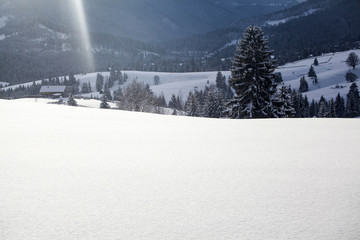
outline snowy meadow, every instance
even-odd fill
[[[360,238],[360,147],[360,125],[357,119],[293,119],[251,120],[210,119],[169,116],[48,104],[32,99],[10,100],[0,100],[0,154],[0,238],[9,240],[28,239],[205,239],[346,239],[356,240]]]

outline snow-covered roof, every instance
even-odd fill
[[[42,86],[40,90],[40,93],[60,93],[65,92],[66,86]]]

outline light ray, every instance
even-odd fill
[[[92,49],[88,26],[86,17],[83,2],[83,0],[71,0],[72,3],[74,8],[77,24],[79,28],[81,36],[82,44],[83,47],[85,51],[87,63],[89,68],[89,70],[94,70],[94,61],[92,53]]]

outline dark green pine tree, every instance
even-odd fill
[[[198,99],[195,94],[194,94],[191,92],[189,92],[189,95],[185,105],[185,109],[187,116],[198,117],[200,117],[200,105]]]
[[[92,88],[90,82],[88,82],[88,90],[90,94],[92,92]]]
[[[299,92],[302,93],[306,92],[310,89],[309,88],[307,81],[305,80],[305,76],[304,76],[302,77],[301,77],[300,81]]]
[[[177,107],[177,99],[175,95],[176,94],[172,94],[171,99],[170,99],[168,104],[169,108],[176,109],[177,109],[178,105]]]
[[[308,77],[312,78],[313,80],[313,84],[317,84],[318,82],[317,74],[316,73],[312,65],[311,66],[308,72]]]
[[[88,88],[89,85],[88,84],[84,82],[82,85],[81,89],[81,93],[86,94],[86,93],[90,93],[89,89]]]
[[[313,65],[316,66],[320,65],[319,64],[317,57],[316,59],[315,57]]]
[[[309,110],[309,117],[316,117],[318,113],[316,112],[318,111],[317,108],[317,104],[314,99],[313,99],[310,105]]]
[[[117,90],[113,91],[113,100],[115,101],[119,101],[123,100],[123,93],[121,88],[120,86]]]
[[[69,81],[68,79],[67,84],[68,92],[72,93],[74,95],[78,93],[79,93],[79,85],[80,85],[78,81],[76,79],[73,73],[70,73],[69,76]]]
[[[104,79],[103,75],[102,75],[98,73],[96,79],[96,90],[97,92],[101,92],[103,88],[104,83]]]
[[[291,89],[283,84],[282,85],[280,89],[279,89],[275,95],[273,102],[274,108],[274,112],[277,118],[289,118],[294,117],[295,113],[296,113],[294,108],[293,105],[291,94]]]
[[[215,118],[221,118],[224,106],[223,104],[222,97],[219,91],[215,91],[212,89],[210,89],[207,93],[205,97],[205,100],[203,108],[203,115],[204,117]]]
[[[72,94],[71,92],[67,103],[69,106],[77,106],[77,103]]]
[[[335,108],[336,116],[339,118],[341,118],[345,117],[346,110],[345,107],[345,102],[344,98],[340,96],[340,94],[339,92],[335,100]]]
[[[112,100],[113,99],[110,91],[109,88],[106,87],[104,93],[104,95],[106,95],[107,100]]]
[[[329,110],[328,115],[327,117],[331,118],[335,118],[337,117],[336,112],[335,106],[335,102],[333,98],[331,98],[328,105],[329,106]]]
[[[216,78],[216,87],[220,90],[225,90],[226,88],[226,78],[224,78],[224,77],[220,71],[218,71]]]
[[[310,105],[307,97],[306,94],[304,98],[303,98],[301,110],[301,117],[304,118],[308,118],[310,115]]]
[[[179,94],[176,98],[177,108],[178,110],[183,111],[183,108],[184,110],[183,104],[181,100]]]
[[[110,107],[109,103],[108,105],[107,95],[105,94],[104,93],[101,99],[100,108],[105,109],[109,109]]]
[[[326,118],[328,115],[328,105],[326,100],[322,95],[319,101],[319,105],[318,114],[317,116],[320,118]]]
[[[226,104],[228,108],[225,113],[231,118],[266,118],[275,117],[272,101],[273,96],[276,92],[276,88],[274,72],[276,68],[276,61],[271,59],[271,51],[268,50],[268,40],[264,38],[263,30],[257,26],[249,26],[246,30],[237,48],[235,53],[231,70],[231,78],[229,81],[230,86],[235,90],[235,97]]]
[[[165,99],[164,94],[160,94],[157,99],[157,105],[161,107],[167,107],[167,104]]]
[[[358,87],[356,83],[352,83],[352,84],[350,87],[350,89],[347,95],[346,110],[346,116],[350,118],[356,117],[360,116],[360,97]]]

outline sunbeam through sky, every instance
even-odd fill
[[[82,46],[84,47],[86,53],[86,57],[88,65],[90,69],[88,70],[94,70],[94,61],[92,53],[92,49],[90,37],[88,27],[86,16],[83,3],[83,0],[72,0],[71,3],[73,4],[74,14],[76,16],[77,24],[79,28],[81,35]]]

